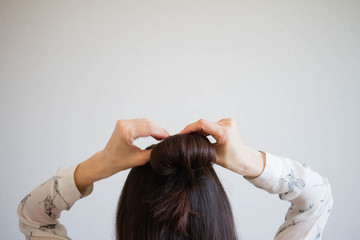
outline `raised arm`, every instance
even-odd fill
[[[330,186],[328,180],[315,171],[311,170],[307,164],[302,164],[292,159],[275,155],[270,153],[266,153],[266,163],[264,171],[259,177],[247,180],[256,186],[272,194],[279,194],[280,199],[292,203],[286,214],[284,222],[279,228],[275,236],[275,240],[300,239],[319,240],[323,231],[332,208],[333,202]]]
[[[83,197],[87,196],[93,191],[93,183],[97,181],[111,176],[120,171],[140,165],[144,164],[149,160],[151,150],[142,150],[131,143],[137,138],[151,136],[159,140],[170,135],[165,130],[146,119],[133,119],[131,120],[119,120],[116,124],[113,134],[104,149],[96,153],[86,161],[68,168],[58,169],[54,177],[42,184],[26,195],[17,207],[17,213],[19,217],[19,230],[24,233],[26,239],[36,240],[57,239],[70,239],[67,234],[66,228],[58,220],[60,217],[61,211],[70,209],[76,201]]]
[[[19,228],[28,240],[59,239],[70,239],[67,234],[66,228],[58,220],[63,210],[70,210],[74,203],[81,198],[87,196],[92,192],[93,186],[89,186],[81,195],[77,188],[74,179],[74,174],[77,164],[72,167],[61,169],[58,169],[54,177],[53,177],[36,188],[26,195],[17,207],[17,212],[19,219]]]
[[[205,135],[212,135],[216,141],[215,145],[217,157],[216,163],[226,168],[244,176],[247,180],[256,186],[273,194],[279,194],[280,199],[291,202],[291,206],[286,214],[284,223],[280,226],[275,236],[276,240],[300,239],[315,240],[321,239],[321,235],[332,207],[333,201],[330,186],[327,180],[311,169],[305,164],[303,165],[291,159],[255,150],[243,144],[235,123],[233,119],[227,118],[214,123],[203,119],[190,124],[183,129],[179,134],[184,134],[195,132]]]

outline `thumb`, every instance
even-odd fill
[[[151,151],[153,149],[150,149],[146,150],[141,150],[135,154],[137,155],[133,157],[136,159],[136,165],[138,166],[143,165],[148,162],[150,161],[150,157]]]

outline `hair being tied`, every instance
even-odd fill
[[[150,161],[151,166],[155,173],[168,176],[166,183],[161,191],[159,191],[157,197],[152,206],[154,218],[165,225],[167,224],[178,233],[185,236],[187,235],[186,229],[188,221],[189,214],[199,217],[197,213],[191,210],[189,200],[188,192],[196,190],[196,186],[197,180],[202,177],[208,172],[211,165],[215,160],[215,151],[209,140],[204,136],[197,134],[192,134],[188,135],[176,135],[170,138],[166,139],[154,146],[151,154]]]
[[[148,149],[152,148],[150,159],[151,166],[156,173],[169,176],[175,173],[182,173],[190,175],[193,170],[209,167],[215,162],[215,158],[216,156],[215,151],[209,140],[204,136],[194,133],[186,135],[175,135],[165,139],[161,142],[155,145],[153,145],[147,148]]]
[[[117,238],[122,240],[129,239],[142,240],[146,239],[157,240],[174,240],[197,239],[201,240],[216,239],[226,239],[230,240],[237,239],[230,204],[223,188],[212,166],[215,161],[216,156],[214,147],[206,137],[196,133],[184,135],[173,135],[154,145],[147,147],[152,150],[149,163],[132,169],[125,183],[118,205],[116,226]]]

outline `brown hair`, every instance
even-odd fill
[[[212,165],[215,161],[216,154],[213,146],[206,137],[195,133],[183,135],[173,135],[154,145],[147,148],[152,150],[149,163],[133,168],[128,176],[119,199],[116,217],[116,240],[183,240],[187,239],[208,240],[233,240],[237,239],[230,203]]]

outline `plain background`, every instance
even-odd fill
[[[227,116],[235,119],[244,142],[251,147],[305,162],[330,180],[335,203],[322,239],[360,239],[360,231],[358,226],[359,210],[356,206],[360,202],[359,171],[360,114],[359,110],[360,16],[360,1],[264,1],[195,0],[173,1],[167,0],[97,1],[35,0],[31,1],[1,0],[0,5],[0,153],[1,163],[0,168],[1,198],[0,239],[23,239],[18,227],[16,208],[21,199],[34,188],[55,174],[58,167],[66,167],[80,163],[105,146],[118,119],[146,117],[175,134],[187,124],[202,118],[215,122]],[[231,201],[239,234],[244,239],[272,239],[283,219],[289,204],[251,185],[240,176],[219,167],[215,167]],[[118,198],[128,171],[124,171],[112,177],[96,183],[92,194],[76,203],[71,210],[62,212],[61,221],[67,228],[69,236],[75,239],[114,239],[114,216]],[[148,138],[135,141],[142,148],[158,141]]]

